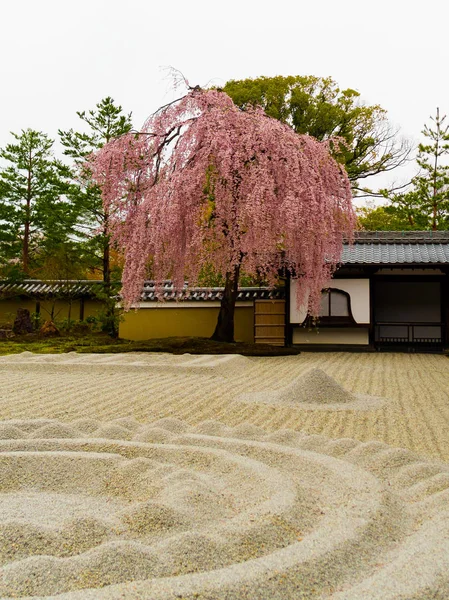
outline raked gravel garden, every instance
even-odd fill
[[[23,354],[0,356],[0,598],[117,599],[220,599],[447,600],[449,596],[449,360],[443,355],[376,353],[303,353],[297,356],[265,357],[178,355],[147,353],[109,354]]]

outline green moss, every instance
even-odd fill
[[[31,334],[0,341],[0,355],[6,355],[27,351],[35,353],[62,353],[74,351],[80,353],[110,353],[133,352],[164,352],[176,354],[240,354],[246,356],[273,356],[296,355],[300,353],[298,349],[274,346],[263,344],[237,343],[226,343],[216,342],[206,338],[184,337],[177,337],[139,341],[132,341],[120,339],[114,339],[105,334],[63,335],[57,338],[43,339],[36,334]]]

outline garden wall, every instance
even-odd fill
[[[101,301],[93,299],[78,299],[70,301],[65,299],[46,300],[40,300],[23,297],[16,297],[14,298],[0,299],[0,325],[11,324],[13,323],[18,308],[23,308],[29,310],[31,314],[36,313],[40,313],[42,321],[48,320],[52,314],[55,321],[61,321],[70,317],[73,320],[84,320],[88,317],[92,316],[96,316],[103,306]]]
[[[209,337],[213,334],[217,321],[220,306],[219,302],[209,302],[205,303],[191,302],[175,303],[177,302],[155,303],[146,302],[141,304],[140,308],[131,310],[124,314],[124,318],[119,327],[119,336],[125,339],[140,340],[169,337]],[[254,343],[254,307],[252,302],[242,303],[237,304],[235,311],[235,340]]]

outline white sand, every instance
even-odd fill
[[[246,403],[272,404],[280,406],[295,408],[299,407],[306,410],[314,410],[322,408],[329,410],[372,410],[380,407],[385,403],[386,399],[363,394],[353,393],[347,390],[334,379],[321,369],[314,368],[300,376],[287,386],[279,390],[243,394],[237,398],[238,401]]]
[[[28,354],[0,359],[2,386],[0,437],[0,597],[87,600],[192,598],[214,600],[308,598],[342,600],[447,600],[449,596],[449,464],[431,458],[449,459],[440,425],[448,424],[447,390],[440,382],[449,380],[449,362],[443,357],[391,356],[389,365],[378,355],[351,355],[350,370],[343,356],[304,355],[274,360],[234,357],[100,356],[37,356]],[[385,404],[375,410],[352,410],[359,394],[385,397]],[[234,402],[243,394],[275,395],[276,403]],[[409,448],[419,451],[424,444],[428,457],[395,446],[405,428]],[[421,393],[428,381],[426,410],[420,410]],[[327,410],[336,403],[347,410]],[[317,428],[310,426],[309,417],[316,419]],[[326,431],[334,420],[333,436]],[[302,410],[309,403],[320,408]],[[388,434],[390,445],[385,444],[383,432]]]

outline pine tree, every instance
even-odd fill
[[[438,108],[435,117],[431,117],[432,125],[425,125],[422,133],[426,139],[426,143],[421,143],[418,148],[417,164],[420,169],[419,174],[412,179],[412,188],[407,193],[394,195],[389,197],[392,203],[392,207],[398,216],[406,216],[412,229],[427,229],[436,230],[449,228],[449,166],[448,162],[449,150],[449,125],[445,124],[446,116],[440,117],[440,112]]]
[[[446,228],[449,223],[449,165],[443,161],[449,154],[449,125],[445,125],[446,116],[441,117],[437,107],[436,117],[430,119],[434,122],[434,129],[426,125],[422,133],[429,141],[428,143],[420,144],[417,162],[423,173],[414,179],[415,191],[424,212],[429,214],[431,230],[436,230],[440,228]]]
[[[79,132],[72,129],[65,131],[59,130],[60,139],[64,149],[64,154],[74,160],[71,169],[74,184],[72,198],[79,212],[78,231],[80,236],[84,241],[83,247],[86,253],[91,269],[101,272],[104,285],[103,290],[99,297],[104,303],[102,329],[115,337],[118,333],[118,321],[115,295],[111,286],[111,280],[113,276],[111,256],[112,247],[110,227],[111,215],[109,209],[102,204],[101,188],[92,181],[91,174],[86,162],[88,156],[114,140],[130,132],[132,127],[130,114],[123,114],[122,107],[115,105],[112,97],[106,97],[98,103],[93,110],[77,112],[78,116],[87,127],[87,132]]]
[[[16,143],[10,143],[0,150],[0,156],[5,166],[0,169],[0,219],[2,223],[0,234],[0,252],[5,265],[17,263],[21,272],[29,277],[39,266],[46,251],[58,244],[66,242],[72,230],[75,218],[75,212],[66,195],[69,191],[68,170],[54,158],[52,150],[53,142],[46,134],[28,128],[19,134],[12,133]]]
[[[81,132],[72,130],[66,131],[59,130],[60,140],[64,148],[64,154],[74,160],[71,166],[72,178],[76,184],[72,189],[72,197],[81,217],[78,223],[79,233],[85,240],[85,247],[91,258],[91,267],[101,272],[104,283],[108,286],[111,280],[111,247],[109,226],[110,216],[108,210],[104,209],[101,198],[101,188],[92,182],[91,175],[86,165],[86,158],[93,152],[98,150],[111,141],[129,132],[132,128],[131,119],[131,114],[123,114],[121,106],[116,106],[112,97],[106,97],[97,104],[94,110],[77,112],[78,117],[88,126],[88,132]]]

